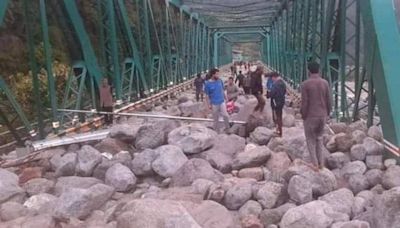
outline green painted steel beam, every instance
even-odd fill
[[[379,57],[371,64],[374,64],[372,75],[373,82],[376,90],[380,117],[383,130],[384,138],[395,145],[400,146],[400,105],[399,98],[400,78],[397,76],[400,75],[400,70],[398,62],[398,53],[400,53],[400,34],[396,16],[393,7],[392,1],[378,1],[370,0],[361,5],[365,20],[372,30],[368,32],[373,32],[376,40],[377,50],[376,56]]]
[[[8,0],[1,0],[0,3],[0,26],[4,25],[3,24],[3,20],[5,15],[8,8],[8,5],[10,1]]]
[[[96,83],[99,85],[102,78],[102,74],[100,70],[94,50],[92,47],[89,37],[84,26],[84,24],[76,4],[75,0],[64,0],[64,5],[67,13],[80,43],[80,45],[87,68],[91,76],[94,77]]]

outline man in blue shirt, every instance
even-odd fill
[[[219,116],[222,116],[224,121],[225,126],[225,130],[228,131],[230,126],[229,125],[229,115],[228,115],[225,102],[226,98],[224,91],[224,85],[221,79],[219,79],[219,69],[212,69],[210,72],[211,79],[205,83],[205,92],[207,96],[206,99],[207,104],[212,110],[213,117],[214,123],[214,130],[219,133],[219,128],[218,124],[219,120]]]

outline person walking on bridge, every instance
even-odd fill
[[[224,90],[224,85],[223,81],[219,77],[219,69],[213,69],[210,71],[211,79],[205,83],[205,88],[206,98],[206,102],[209,108],[212,109],[212,113],[214,122],[214,130],[219,134],[219,117],[222,116],[224,121],[225,129],[228,132],[230,127],[229,124],[229,117],[226,106],[225,102],[226,98]]]
[[[283,119],[282,117],[283,113],[283,109],[285,102],[286,89],[286,85],[277,72],[270,73],[270,77],[273,82],[273,83],[269,92],[266,96],[271,99],[271,106],[273,113],[273,119],[276,126],[276,130],[275,134],[279,137],[282,137],[282,133]]]
[[[257,66],[259,67],[256,67],[255,71],[251,73],[251,92],[257,99],[257,104],[255,108],[254,107],[254,111],[258,111],[263,112],[265,105],[265,101],[263,97],[263,91],[262,80],[263,70],[261,66]]]
[[[201,76],[201,74],[197,74],[197,78],[195,79],[194,84],[196,91],[196,100],[198,103],[201,97],[201,102],[203,102],[203,99],[204,95],[203,97],[204,85],[205,81]]]
[[[113,105],[112,88],[109,84],[108,79],[103,77],[102,84],[99,88],[100,102],[101,111],[106,112],[113,112]],[[104,118],[106,125],[108,125],[112,124],[113,120],[113,115],[107,114],[106,115],[105,113]]]
[[[319,64],[314,62],[313,62],[308,65],[309,74],[309,78],[301,84],[301,113],[303,121],[307,145],[310,155],[311,161],[315,168],[319,167],[321,170],[324,166],[325,160],[323,156],[322,146],[323,148],[322,137],[327,119],[331,111],[331,94],[329,84],[326,80],[322,79],[319,73]]]

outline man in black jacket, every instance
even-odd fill
[[[282,127],[283,123],[282,118],[284,103],[285,105],[286,86],[285,82],[281,79],[278,73],[274,72],[272,74],[271,72],[271,77],[274,83],[273,82],[272,88],[268,96],[271,100],[271,106],[273,113],[273,118],[276,125],[276,135],[280,137],[282,137]]]

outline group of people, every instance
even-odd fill
[[[264,74],[262,67],[248,66],[249,72],[244,76],[240,70],[237,75],[233,74],[228,80],[228,83],[225,88],[223,81],[220,78],[218,69],[212,69],[204,81],[199,74],[195,81],[196,91],[196,98],[199,102],[199,99],[203,100],[203,90],[206,95],[206,103],[212,112],[214,123],[214,129],[219,132],[219,117],[222,116],[226,130],[229,131],[230,126],[229,117],[226,106],[226,101],[234,100],[238,97],[241,87],[245,94],[253,94],[257,99],[257,104],[254,111],[263,112],[266,102],[263,95],[264,89],[262,77]],[[301,84],[301,107],[300,111],[302,116],[307,145],[309,151],[312,164],[312,168],[318,169],[324,167],[324,160],[322,150],[322,137],[325,125],[331,111],[331,96],[329,84],[326,80],[322,79],[319,73],[319,64],[314,62],[308,64],[309,78]],[[277,72],[265,73],[266,81],[265,87],[266,93],[266,98],[270,100],[274,122],[276,126],[275,136],[282,137],[283,117],[283,109],[285,104],[286,88],[286,84]]]

